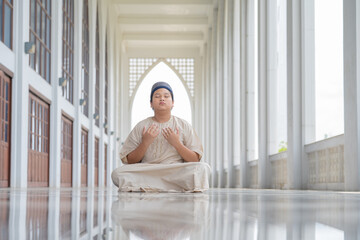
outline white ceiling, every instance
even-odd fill
[[[146,47],[157,47],[161,46],[166,47],[198,47],[201,51],[207,38],[208,30],[211,25],[213,9],[213,0],[112,0],[110,7],[114,10],[117,17],[118,30],[120,31],[123,47],[127,48]]]

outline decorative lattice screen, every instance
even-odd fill
[[[136,86],[142,75],[151,67],[156,63],[160,61],[166,62],[174,68],[183,78],[189,90],[192,97],[194,96],[194,62],[195,62],[193,58],[168,58],[164,59],[152,58],[129,58],[129,96],[131,97]]]

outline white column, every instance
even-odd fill
[[[89,0],[89,55],[90,59],[89,64],[89,91],[88,95],[89,105],[89,120],[90,124],[88,136],[88,187],[94,187],[95,181],[94,183],[95,175],[95,135],[94,131],[95,125],[95,121],[93,117],[95,110],[95,84],[96,80],[95,57],[96,33],[96,10],[97,12],[96,0]]]
[[[228,27],[229,31],[228,40],[228,63],[229,85],[228,90],[230,99],[229,120],[229,130],[228,128],[230,146],[229,147],[229,156],[228,167],[229,165],[227,185],[229,187],[235,187],[236,183],[236,175],[235,162],[240,162],[240,155],[239,151],[240,147],[240,73],[240,43],[239,39],[240,27],[240,21],[236,21],[237,17],[239,17],[239,1],[228,0],[227,10],[228,14]],[[234,9],[236,3],[238,8],[236,12]]]
[[[232,167],[230,164],[231,143],[229,133],[230,128],[229,123],[230,125],[231,114],[229,106],[231,103],[231,96],[229,74],[229,47],[229,37],[230,33],[229,24],[229,15],[228,10],[229,0],[224,0],[221,4],[222,12],[223,12],[221,21],[223,26],[221,27],[222,31],[222,36],[221,40],[223,41],[220,49],[222,52],[222,59],[220,68],[222,69],[222,76],[220,75],[219,81],[222,88],[222,94],[221,92],[222,100],[220,106],[221,106],[222,114],[221,120],[222,122],[222,139],[223,137],[222,146],[222,151],[223,171],[222,170],[223,175],[222,180],[221,187],[229,187],[229,177]]]
[[[302,99],[301,84],[301,66],[301,47],[302,33],[301,24],[301,2],[296,0],[289,0],[287,3],[287,75],[287,91],[288,107],[287,105],[288,121],[288,165],[287,167],[288,171],[289,188],[295,189],[299,189],[301,185],[301,163],[303,147],[302,142],[302,107],[301,103]]]
[[[258,123],[259,143],[258,174],[258,188],[268,188],[270,185],[269,175],[269,171],[271,171],[270,165],[268,159],[268,130],[267,126],[268,122],[268,100],[267,83],[268,79],[267,75],[268,57],[267,51],[268,51],[268,34],[267,23],[268,19],[267,8],[268,0],[259,0],[258,6],[259,10],[258,35],[258,55],[258,75],[259,79],[258,84],[258,103],[259,119]]]
[[[266,59],[267,63],[266,66],[267,88],[267,129],[268,139],[267,146],[268,150],[267,153],[268,155],[273,154],[278,152],[279,141],[278,138],[278,128],[277,115],[279,115],[277,100],[278,93],[277,91],[279,82],[277,73],[278,69],[278,42],[277,38],[278,34],[277,17],[279,13],[277,4],[278,0],[269,0],[267,2],[266,13],[267,17],[266,24],[267,31],[266,52]],[[272,170],[269,163],[269,169],[267,170]],[[270,181],[272,179],[267,179]]]
[[[100,146],[99,147],[99,169],[98,167],[99,173],[98,172],[99,180],[99,186],[103,187],[105,183],[104,181],[105,161],[105,149],[104,145],[106,141],[103,139],[107,137],[104,131],[105,131],[104,127],[105,119],[105,49],[106,33],[107,35],[106,28],[106,23],[107,11],[103,10],[107,8],[104,1],[99,1],[97,4],[98,8],[99,24],[99,52],[100,56],[99,67],[100,74],[99,85],[100,89],[99,96],[99,116],[100,114],[99,123],[100,136],[99,142]],[[109,150],[109,145],[108,148]]]
[[[201,56],[196,56],[194,59],[195,63],[194,70],[195,68],[194,85],[194,95],[191,102],[192,108],[194,110],[192,113],[192,117],[193,125],[198,136],[202,139],[203,133],[203,116],[202,112],[203,108],[202,102],[203,94],[202,90],[203,80],[203,75],[204,57],[200,55]]]
[[[216,81],[217,71],[216,66],[217,50],[217,25],[218,9],[216,8],[213,13],[213,23],[212,38],[211,57],[212,55],[211,64],[211,75],[210,81],[211,79],[210,89],[211,87],[210,94],[211,98],[210,99],[211,112],[210,123],[211,132],[210,138],[211,154],[212,164],[213,162],[212,169],[212,181],[211,186],[216,187],[217,185],[219,159],[217,157],[217,150],[216,146],[217,142],[216,137],[217,137],[216,124],[216,98],[215,100],[216,94]]]
[[[118,44],[114,44],[116,54],[114,55],[116,65],[114,73],[115,75],[115,87],[113,91],[115,96],[115,99],[116,103],[120,104],[121,108],[120,108],[115,105],[114,105],[113,109],[116,113],[114,116],[115,125],[116,131],[115,141],[116,145],[115,144],[116,149],[115,154],[113,161],[114,161],[114,166],[119,167],[120,165],[120,158],[119,154],[121,147],[121,142],[123,138],[124,132],[123,134],[121,123],[120,125],[122,118],[122,112],[125,106],[123,104],[121,90],[122,82],[120,71],[122,65],[121,64],[121,52],[122,54],[121,47],[121,42],[120,39]],[[114,36],[115,34],[115,39],[119,39],[120,37],[120,31],[117,27],[115,30]],[[124,139],[125,141],[125,137],[124,135]],[[116,139],[119,138],[119,140]]]
[[[77,79],[77,81],[73,81],[73,89],[74,97],[73,102],[75,110],[75,119],[73,125],[73,166],[73,180],[73,187],[81,187],[81,123],[80,118],[81,114],[80,99],[82,95],[81,92],[81,84],[82,78],[81,74],[82,68],[82,17],[83,1],[75,1],[74,4],[74,67],[74,79]]]
[[[112,99],[112,102],[110,114],[113,122],[114,135],[112,140],[114,145],[113,146],[113,155],[112,162],[113,166],[112,169],[119,167],[118,163],[119,155],[119,145],[117,139],[120,135],[120,125],[119,121],[120,117],[120,109],[116,106],[122,104],[119,100],[119,86],[120,82],[119,71],[120,48],[120,44],[115,41],[117,36],[118,28],[112,27],[113,31],[111,39],[112,44],[111,59],[110,64],[112,68],[110,72],[112,77],[113,77],[112,82],[112,87],[109,94],[114,96],[109,99]]]
[[[114,27],[112,27],[114,19],[112,17],[112,13],[110,10],[108,19],[112,19],[112,21],[107,20],[108,25],[108,40],[107,38],[108,46],[108,101],[109,99],[108,108],[108,122],[109,120],[108,126],[109,126],[108,130],[108,134],[110,134],[109,141],[108,149],[107,170],[107,179],[108,187],[112,186],[111,174],[113,169],[117,166],[114,163],[113,159],[116,159],[116,154],[113,153],[116,152],[116,126],[115,122],[116,110],[114,107],[116,106],[115,102],[116,102],[114,91],[116,85],[115,80],[116,79],[114,72],[116,60],[115,62],[115,45],[113,40],[114,38]],[[115,132],[111,135],[111,131]]]
[[[232,144],[232,155],[229,157],[232,161],[231,170],[232,168],[232,175],[229,179],[230,187],[236,187],[237,178],[235,168],[234,166],[240,163],[241,160],[240,157],[241,148],[240,143],[240,135],[241,131],[240,118],[241,104],[240,99],[241,95],[240,80],[240,20],[240,0],[231,0],[231,7],[229,3],[229,12],[232,16],[230,20],[232,26],[231,29],[232,34],[231,39],[231,43],[232,47],[229,48],[230,56],[229,61],[231,65],[231,78],[231,84],[230,91],[232,91],[232,110],[231,108],[232,115],[230,133]]]
[[[248,49],[247,46],[247,27],[248,29],[247,20],[247,0],[241,0],[238,7],[238,1],[235,1],[234,12],[240,12],[240,49],[240,65],[235,65],[234,70],[238,69],[236,66],[240,67],[241,72],[240,73],[240,122],[240,156],[239,187],[243,188],[248,186],[247,185],[248,160],[247,153],[247,113],[246,115],[247,107],[247,89],[246,91],[247,83],[247,67],[248,63],[247,54]],[[236,36],[236,31],[235,29],[234,36]]]
[[[201,83],[199,86],[199,90],[201,90],[200,109],[200,118],[198,121],[198,125],[201,130],[201,141],[203,145],[204,146],[206,139],[206,126],[207,128],[206,121],[207,119],[205,114],[206,112],[206,108],[207,104],[206,99],[206,88],[207,68],[207,61],[208,49],[206,41],[203,45],[203,54],[201,58],[201,71],[202,69]],[[206,155],[206,150],[204,150],[204,155]]]
[[[303,43],[302,44],[302,90],[302,117],[303,121],[302,138],[303,144],[315,142],[315,114],[316,116],[315,109],[315,35],[314,31],[315,21],[315,12],[314,0],[302,0],[302,16],[303,29],[302,36]],[[308,176],[309,168],[307,157],[304,150],[302,152],[302,163],[301,188],[307,189]],[[299,173],[298,171],[295,173]]]
[[[217,72],[216,77],[216,92],[214,96],[216,101],[216,160],[218,163],[218,187],[224,187],[224,156],[223,151],[224,153],[223,144],[224,138],[223,131],[224,133],[223,127],[224,121],[223,123],[224,105],[222,96],[223,94],[223,66],[222,66],[224,58],[223,38],[224,32],[224,2],[220,0],[218,8],[218,16],[217,41],[218,39],[217,45],[217,49],[216,68]]]
[[[247,17],[246,21],[247,25],[246,27],[247,33],[246,50],[247,48],[246,57],[246,94],[247,92],[246,101],[247,105],[246,106],[246,127],[247,157],[247,161],[255,159],[255,107],[255,95],[254,89],[255,75],[255,39],[254,28],[255,30],[254,18],[255,10],[254,1],[247,1],[246,9]]]
[[[61,115],[60,98],[62,98],[61,92],[61,88],[59,85],[59,77],[63,74],[61,73],[62,61],[62,1],[56,1],[52,6],[52,15],[53,23],[52,27],[53,31],[51,31],[52,46],[51,53],[51,75],[52,97],[52,102],[50,105],[50,147],[49,170],[49,187],[60,187],[61,183],[61,140],[62,136],[61,127],[62,120]]]
[[[19,1],[15,1],[14,6],[14,17],[16,24],[14,24],[14,38],[15,68],[14,76],[12,80],[12,96],[11,103],[12,101],[11,132],[11,162],[10,187],[27,187],[28,160],[28,123],[29,101],[28,103],[29,95],[29,85],[27,75],[29,60],[29,56],[24,51],[24,43],[29,41],[29,1],[25,1],[21,5]]]
[[[204,159],[201,159],[204,161],[210,164],[209,143],[209,103],[208,99],[209,95],[208,91],[209,87],[209,52],[210,48],[209,47],[210,41],[209,39],[211,35],[208,35],[208,37],[207,41],[204,45],[204,59],[203,64],[204,68],[203,75],[203,85],[201,86],[203,90],[203,96],[202,101],[203,101],[202,105],[204,110],[203,111],[203,142],[202,142],[204,149]],[[207,30],[210,34],[211,30],[211,29]]]
[[[360,3],[356,0],[344,0],[343,7],[343,12],[344,20],[343,24],[344,28],[344,87],[344,125],[345,129],[344,164],[345,188],[346,191],[356,191],[360,190],[360,139]]]

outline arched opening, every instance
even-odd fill
[[[150,94],[151,88],[154,83],[159,81],[163,81],[169,83],[173,89],[174,97],[174,107],[172,111],[172,115],[180,117],[192,124],[192,114],[191,105],[188,93],[183,84],[181,80],[178,76],[168,65],[163,62],[160,62],[149,72],[140,84],[137,89],[136,94],[134,97],[131,112],[131,127],[133,128],[137,123],[146,118],[153,115],[153,111],[150,106]]]

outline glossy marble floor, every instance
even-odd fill
[[[0,239],[197,239],[215,240],[224,239],[302,239],[306,240],[319,239],[360,239],[360,193],[355,193],[308,191],[259,190],[239,189],[212,189],[205,193],[188,194],[168,193],[120,193],[113,189],[0,189]]]

